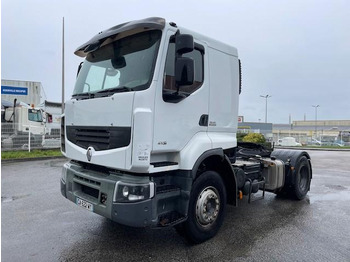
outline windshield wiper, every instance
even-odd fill
[[[95,94],[93,93],[85,92],[87,93],[76,94],[72,95],[73,98],[80,99],[87,99],[94,98]]]
[[[125,92],[136,91],[132,88],[128,88],[123,86],[124,87],[118,87],[106,89],[100,90],[96,92],[92,93],[86,92],[87,93],[76,94],[72,95],[73,98],[80,99],[89,99],[97,97],[100,97],[109,96],[115,93],[121,92]]]
[[[111,95],[115,93],[123,92],[127,92],[134,91],[134,89],[125,87],[125,86],[121,87],[118,87],[106,89],[98,91],[94,94],[96,94],[96,97],[107,96]]]
[[[135,91],[131,88],[129,88],[124,86],[122,87],[117,87],[106,89],[101,90],[96,92],[96,94],[104,93],[108,93],[113,92],[113,93],[122,92]]]

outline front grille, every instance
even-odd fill
[[[93,180],[89,179],[76,175],[75,174],[75,178],[82,181],[87,182],[90,184],[91,184],[99,186],[101,185],[101,183]]]
[[[98,199],[99,194],[99,190],[89,187],[85,186],[86,185],[81,185],[81,190],[82,192],[95,198]]]
[[[98,127],[76,126],[66,126],[67,139],[76,145],[85,149],[89,147],[93,147],[96,151],[105,150],[123,147],[130,145],[131,133],[131,127]]]
[[[99,190],[93,187],[100,187],[101,185],[101,183],[97,181],[83,177],[78,175],[74,175],[74,190],[77,190],[82,192],[97,199],[98,199],[99,194]],[[87,182],[88,184],[87,186],[86,184]],[[85,182],[85,185],[84,183],[82,182]]]

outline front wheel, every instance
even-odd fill
[[[187,221],[183,224],[184,234],[191,243],[201,243],[213,237],[217,233],[223,222],[225,212],[226,200],[226,190],[222,179],[219,174],[213,171],[206,171],[197,178],[194,183],[192,189],[189,206],[188,217]]]

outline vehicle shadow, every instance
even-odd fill
[[[183,261],[234,261],[250,257],[254,245],[266,236],[277,230],[296,224],[301,227],[305,217],[310,216],[310,206],[308,198],[302,201],[295,201],[285,198],[277,197],[273,194],[267,193],[266,199],[248,204],[246,198],[240,201],[238,209],[228,205],[224,224],[216,237],[198,245],[191,245],[172,228],[165,228],[161,230],[144,228],[134,228],[120,225],[102,217],[94,228],[90,229],[86,232],[87,236],[80,239],[62,251],[60,257],[60,261]]]
[[[173,228],[166,228],[161,230],[145,228],[136,228],[120,225],[108,219],[101,217],[100,224],[87,232],[87,237],[81,238],[75,243],[62,251],[60,257],[60,261],[172,261],[168,258],[183,257],[187,254],[183,248],[187,245],[183,238],[180,237]]]

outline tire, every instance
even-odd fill
[[[184,236],[192,243],[196,244],[201,243],[215,236],[223,222],[225,212],[226,200],[226,189],[222,179],[219,174],[213,171],[206,171],[196,179],[193,185],[189,203],[188,218],[183,225]]]
[[[310,165],[308,159],[304,156],[300,158],[300,159],[295,170],[295,176],[294,185],[291,190],[291,194],[295,199],[300,200],[304,199],[306,195],[310,188],[311,180],[311,170]]]
[[[175,229],[178,234],[182,237],[186,237],[185,233],[184,222],[179,224],[178,224],[174,226]]]

